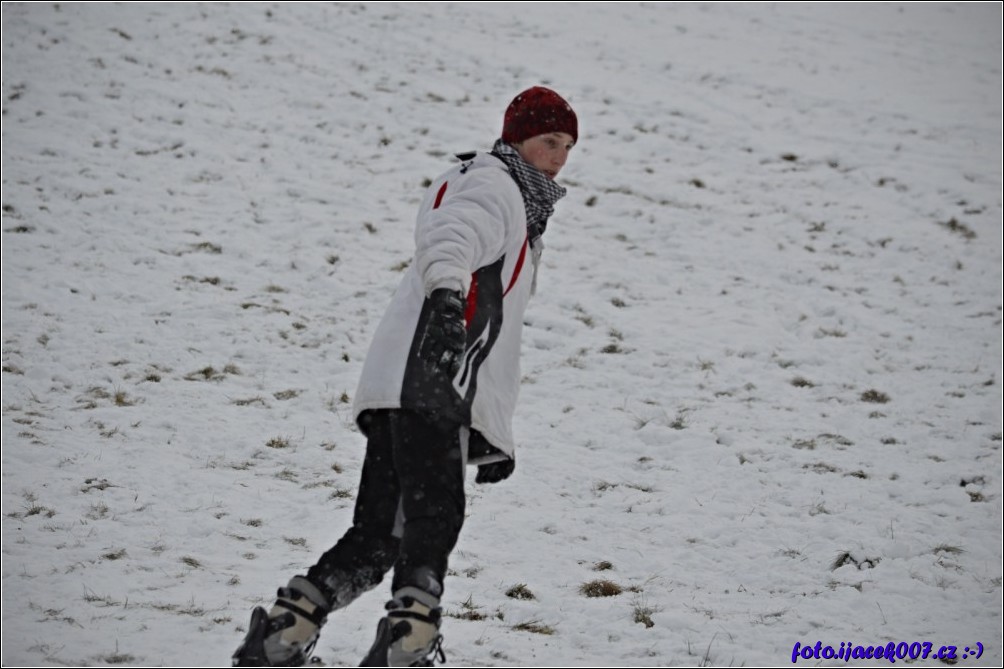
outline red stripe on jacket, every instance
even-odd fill
[[[467,302],[465,310],[465,324],[469,325],[476,311],[478,287],[476,275],[472,274],[472,281],[467,297]],[[503,295],[504,298],[515,285],[518,279],[525,261],[525,258],[529,240],[528,235],[524,242],[515,266],[513,275]],[[438,191],[432,209],[438,209],[442,202],[448,187],[448,182],[444,182]]]
[[[527,236],[522,247],[514,269],[514,272],[509,284],[503,294],[503,298],[508,294],[515,284],[521,272],[524,263],[529,240],[529,236]]]
[[[443,183],[437,194],[434,204],[432,208],[437,210],[441,204],[446,191],[448,186],[448,181]]]

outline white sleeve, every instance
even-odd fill
[[[416,224],[416,263],[427,296],[437,288],[459,289],[466,295],[470,286],[471,276],[474,271],[497,260],[504,251],[508,229],[523,220],[523,203],[517,187],[506,172],[492,167],[473,170],[460,178],[448,183],[440,206],[420,215]]]

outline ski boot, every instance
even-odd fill
[[[439,633],[441,618],[439,599],[417,588],[405,587],[394,593],[394,598],[385,606],[389,614],[379,621],[376,638],[372,647],[360,666],[367,667],[434,667],[434,660],[444,663],[446,659],[442,647],[442,637]]]
[[[276,602],[268,613],[261,607],[256,607],[253,611],[247,634],[242,644],[232,656],[232,667],[285,667],[302,666],[307,663],[330,609],[326,599],[317,587],[302,576],[295,576],[286,587],[278,589]]]

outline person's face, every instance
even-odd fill
[[[514,145],[517,151],[524,160],[542,172],[549,178],[553,180],[563,167],[574,144],[573,138],[570,134],[562,132],[553,132],[532,137]]]

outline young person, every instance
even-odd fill
[[[518,94],[505,111],[501,136],[490,153],[458,155],[462,162],[439,177],[429,188],[417,214],[415,256],[374,335],[354,401],[356,421],[368,440],[352,526],[304,575],[295,576],[279,593],[271,611],[255,608],[247,636],[232,658],[234,666],[298,666],[307,662],[328,615],[377,585],[393,567],[392,596],[363,666],[430,666],[437,657],[442,660],[439,607],[449,560],[465,517],[464,471],[467,464],[478,465],[476,483],[494,483],[509,477],[516,466],[511,423],[519,388],[519,359],[524,311],[534,290],[547,221],[565,190],[554,182],[578,139],[577,117],[569,104],[551,89],[536,86]]]

